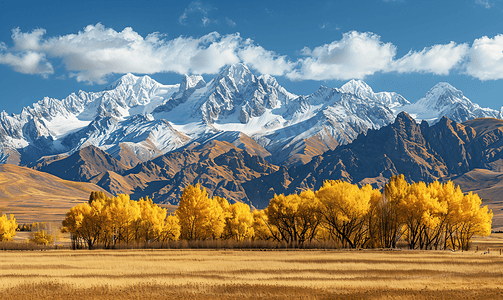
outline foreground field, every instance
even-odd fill
[[[0,293],[3,299],[211,299],[287,299],[460,299],[494,299],[503,298],[503,257],[496,253],[484,254],[471,252],[405,251],[242,251],[181,250],[72,251],[61,250],[37,252],[0,252]]]

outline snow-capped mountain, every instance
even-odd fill
[[[150,129],[147,130],[138,123],[127,120],[137,115],[147,116],[167,98],[178,89],[180,85],[162,85],[147,76],[138,77],[131,74],[127,74],[103,91],[97,93],[81,91],[72,94],[62,100],[47,97],[30,107],[24,108],[20,114],[8,115],[4,110],[0,114],[0,163],[26,164],[43,156],[72,152],[91,144],[108,148],[114,145],[104,143],[112,136],[113,128],[119,128],[129,135],[114,140],[126,141],[130,137],[137,138],[146,132],[150,134]],[[145,122],[152,122],[152,128],[160,125],[162,121],[148,120],[145,116]],[[157,145],[165,145],[164,141],[158,141]],[[167,136],[167,131],[161,134]]]
[[[411,103],[398,93],[392,92],[384,92],[374,93],[371,87],[364,82],[360,80],[351,80],[340,88],[340,92],[352,94],[362,99],[369,99],[375,102],[380,103],[392,109],[396,107],[400,107]]]
[[[378,129],[393,122],[399,112],[405,110],[418,120],[425,119],[433,123],[444,115],[457,122],[480,117],[502,118],[502,111],[481,108],[463,96],[462,92],[445,83],[440,83],[427,93],[425,97],[412,104],[399,94],[391,92],[374,92],[370,86],[359,80],[352,80],[339,88],[321,87],[311,95],[297,96],[285,90],[271,75],[255,76],[243,63],[226,67],[208,83],[200,76],[184,76],[178,85],[163,85],[146,76],[140,77],[128,73],[102,91],[97,93],[80,91],[60,100],[47,97],[22,111],[20,115],[9,115],[4,111],[0,113],[0,163],[27,164],[45,156],[64,154],[68,155],[89,145],[97,146],[111,154],[125,164],[130,166],[187,145],[194,141],[210,141],[217,135],[219,140],[226,139],[236,145],[244,145],[236,139],[252,138],[257,144],[249,147],[260,153],[270,153],[272,161],[277,163],[298,164],[307,162],[314,156],[339,145],[351,142],[357,135],[370,129]],[[225,131],[233,134],[221,135]]]
[[[458,90],[448,83],[440,82],[427,92],[425,96],[413,104],[405,105],[399,109],[406,111],[416,120],[425,120],[431,123],[436,123],[441,117],[445,116],[454,121],[460,123],[472,119],[484,117],[499,118],[503,118],[503,106],[501,111],[494,110],[489,108],[482,108],[477,104],[473,103]]]

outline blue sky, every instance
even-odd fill
[[[363,79],[376,91],[396,91],[413,103],[440,81],[448,82],[464,92],[468,98],[484,107],[500,109],[503,104],[503,0],[473,0],[439,1],[420,0],[288,1],[152,1],[110,0],[50,1],[0,0],[0,109],[13,114],[46,96],[61,99],[78,90],[99,91],[125,73],[146,74],[164,84],[178,84],[182,74],[201,74],[208,80],[226,64],[241,62],[247,63],[255,74],[273,74],[286,89],[297,94],[311,94],[320,86],[339,87],[352,78]]]

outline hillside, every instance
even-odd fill
[[[50,174],[19,166],[8,164],[0,165],[0,207],[3,213],[8,214],[14,214],[19,224],[35,222],[55,222],[60,223],[64,218],[66,213],[69,209],[77,204],[87,201],[91,191],[106,191],[99,187],[91,183],[67,181]]]

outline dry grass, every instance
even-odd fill
[[[3,299],[166,299],[259,299],[263,298],[280,299],[410,299],[490,299],[503,298],[503,257],[494,252],[487,255],[472,252],[422,251],[279,251],[199,250],[109,250],[81,251],[59,250],[55,251],[32,251],[0,252],[0,293]]]
[[[8,164],[0,165],[0,209],[5,214],[14,214],[18,224],[38,222],[53,222],[60,223],[65,218],[65,214],[74,206],[87,201],[91,191],[104,191],[102,188],[90,183],[67,181],[46,173],[23,167]]]

